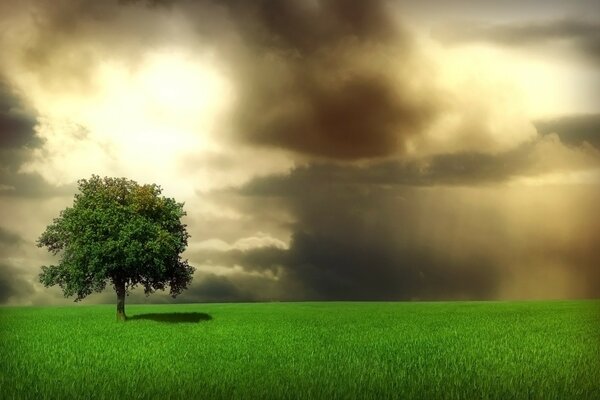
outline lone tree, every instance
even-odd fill
[[[181,219],[186,214],[181,203],[177,203],[174,199],[161,196],[161,188],[157,185],[140,185],[134,181],[123,178],[104,178],[94,175],[89,179],[78,180],[79,192],[75,196],[73,205],[63,210],[46,229],[37,242],[38,247],[47,247],[50,252],[60,257],[58,265],[42,266],[42,272],[39,276],[41,283],[47,287],[59,284],[67,298],[76,295],[75,302],[94,292],[102,292],[108,282],[113,285],[117,295],[117,320],[125,321],[125,297],[129,290],[139,285],[143,286],[146,295],[170,285],[170,295],[176,297],[191,282],[194,269],[180,255],[186,248],[189,235]]]

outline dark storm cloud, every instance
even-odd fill
[[[480,254],[458,259],[449,258],[441,251],[435,251],[425,245],[408,244],[393,240],[385,240],[379,236],[369,237],[340,229],[327,232],[296,232],[291,245],[289,267],[293,278],[298,279],[309,289],[308,298],[344,300],[397,300],[420,299],[454,299],[458,298],[481,299],[494,298],[497,284],[497,266],[489,256]],[[354,224],[343,224],[345,229],[362,230],[369,224],[355,219]]]
[[[19,256],[28,243],[26,240],[16,233],[0,225],[0,304],[4,303],[14,296],[19,297],[26,295],[32,290],[32,287],[22,275],[22,272],[9,263],[10,257]]]
[[[498,266],[492,255],[476,249],[464,255],[452,255],[423,238],[417,238],[419,219],[418,196],[413,189],[404,186],[467,182],[505,179],[514,170],[505,166],[505,161],[494,161],[491,156],[464,154],[434,157],[428,167],[402,162],[379,163],[369,167],[322,165],[295,169],[289,176],[257,179],[245,188],[241,193],[263,196],[284,196],[298,219],[289,249],[283,258],[278,248],[271,256],[281,258],[287,272],[287,279],[300,281],[306,289],[303,295],[309,298],[349,300],[383,300],[461,298],[492,298],[496,293]],[[237,260],[243,266],[243,260]]]
[[[553,119],[541,120],[534,122],[538,132],[544,135],[555,133],[558,135],[563,143],[576,146],[587,143],[600,150],[600,114],[589,114],[587,115],[579,115],[569,116]]]
[[[252,143],[276,147],[316,156],[344,159],[372,158],[402,151],[405,139],[421,132],[437,112],[437,104],[433,93],[418,93],[410,89],[417,77],[412,72],[403,70],[418,60],[410,36],[398,26],[386,1],[320,1],[312,3],[291,0],[278,2],[231,2],[227,3],[233,17],[247,33],[247,47],[253,51],[238,73],[241,92],[236,127],[243,139]]]
[[[32,151],[40,147],[43,143],[36,134],[35,129],[37,122],[37,115],[26,107],[20,97],[6,81],[0,81],[0,196],[41,197],[59,196],[73,193],[73,187],[69,186],[56,187],[48,183],[37,173],[31,173],[19,172],[20,167],[31,158]]]
[[[600,296],[597,267],[599,260],[593,241],[600,235],[599,225],[577,219],[578,211],[574,209],[568,214],[551,214],[556,218],[565,218],[564,223],[579,233],[567,241],[551,232],[542,233],[536,226],[548,217],[543,209],[532,209],[529,222],[507,222],[506,212],[522,212],[519,208],[508,211],[500,198],[473,196],[480,187],[494,187],[536,166],[538,146],[557,145],[561,142],[542,140],[538,143],[527,143],[513,150],[494,155],[473,153],[439,155],[425,160],[376,162],[363,166],[323,163],[294,168],[289,174],[257,178],[230,194],[248,198],[258,210],[275,197],[295,217],[289,249],[268,247],[220,252],[212,250],[194,254],[197,262],[226,266],[242,266],[246,271],[274,273],[283,289],[288,286],[302,289],[284,292],[283,299],[385,300],[420,299],[496,299],[505,283],[517,276],[524,280],[529,279],[529,271],[549,263],[558,263],[570,279],[584,279],[588,287],[579,290],[577,296]],[[577,203],[582,210],[594,209],[595,192],[582,195]],[[515,230],[525,233],[526,241],[513,240]],[[546,195],[554,199],[560,189]],[[522,270],[514,270],[516,264],[524,266]],[[559,203],[549,202],[552,208]]]
[[[233,273],[225,276],[208,273],[206,274],[198,274],[190,288],[177,298],[178,302],[242,302],[264,301],[288,299],[289,298],[278,283],[272,279],[260,276],[256,276],[240,273]]]
[[[288,98],[281,98],[278,104],[288,101],[297,102],[298,109],[290,110],[282,110],[281,114],[265,118],[252,116],[249,121],[244,117],[245,126],[253,126],[253,120],[258,119],[250,137],[255,143],[269,145],[312,155],[343,159],[370,158],[392,154],[402,149],[405,137],[419,132],[428,119],[431,110],[401,98],[389,84],[382,78],[360,74],[352,77],[346,82],[335,83],[332,89],[315,82],[312,77],[302,77],[298,73],[297,80],[290,90]],[[277,103],[273,104],[262,103],[263,110],[269,110],[271,106],[278,107]],[[256,109],[257,114],[261,111]]]
[[[2,261],[0,264],[0,304],[4,304],[13,298],[25,299],[34,292],[33,286],[27,279],[23,277],[21,271],[17,268]]]
[[[26,109],[19,97],[6,82],[0,80],[0,152],[8,149],[13,150],[23,147],[35,147],[41,144],[40,140],[35,135],[34,127],[37,122],[36,115]]]
[[[33,290],[33,286],[24,275],[22,271],[10,263],[10,258],[18,256],[23,253],[29,243],[18,234],[0,225],[0,304],[4,304],[13,297],[20,299],[26,298]]]
[[[269,271],[280,277],[280,285],[299,285],[303,289],[290,295],[292,299],[387,300],[462,298],[479,299],[494,298],[500,280],[499,264],[493,253],[483,248],[475,248],[456,254],[452,240],[468,240],[456,237],[440,242],[430,241],[427,234],[419,235],[423,223],[440,225],[437,229],[448,230],[444,224],[457,217],[447,217],[438,223],[435,216],[426,217],[427,223],[420,220],[422,195],[413,187],[428,187],[432,185],[482,184],[506,180],[522,168],[532,146],[525,145],[521,148],[496,156],[474,153],[436,156],[424,161],[393,161],[374,163],[368,166],[321,164],[297,168],[287,175],[257,178],[236,192],[242,195],[258,198],[259,203],[270,197],[281,197],[296,218],[289,250],[271,247],[220,252],[206,250],[194,256],[201,263],[229,266],[241,266],[250,271]]]
[[[541,45],[555,43],[563,43],[574,47],[580,51],[582,55],[596,62],[600,62],[600,24],[597,18],[565,18],[556,20],[532,21],[521,23],[488,24],[484,23],[463,23],[446,27],[437,31],[436,34],[443,40],[451,42],[490,42],[508,46],[522,46]],[[594,14],[599,15],[596,9]]]
[[[499,281],[497,261],[483,247],[455,254],[449,242],[437,243],[419,235],[421,221],[419,217],[419,195],[414,189],[394,188],[355,179],[322,179],[325,166],[314,169],[318,179],[294,180],[295,170],[288,178],[291,182],[283,182],[278,176],[270,183],[274,189],[253,193],[258,197],[274,195],[284,196],[292,212],[297,218],[289,250],[274,248],[260,248],[243,251],[226,251],[218,258],[210,251],[202,261],[201,254],[195,255],[201,262],[212,259],[221,265],[239,265],[250,271],[270,271],[277,276],[282,287],[298,286],[302,289],[283,296],[290,299],[365,300],[388,300],[466,298],[479,299],[494,298]],[[334,166],[337,177],[346,173],[352,177],[354,170],[345,171]],[[301,174],[311,173],[309,169],[297,172]],[[262,186],[270,185],[263,178]],[[443,231],[449,227],[437,226]]]

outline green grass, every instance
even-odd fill
[[[0,398],[188,398],[315,398],[330,399],[341,398],[476,399],[480,398],[509,399],[600,398],[599,301],[554,301],[546,302],[356,303],[313,303],[130,305],[126,310],[133,319],[121,324],[115,322],[114,306],[43,307],[39,308],[0,308]]]

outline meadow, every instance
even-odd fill
[[[126,310],[130,318],[126,323],[115,323],[115,307],[111,305],[56,307],[0,307],[0,398],[78,398],[116,398],[127,399],[150,398],[271,399],[296,398],[341,399],[351,398],[452,399],[600,399],[600,301],[548,301],[544,302],[428,302],[389,303],[379,302],[199,304],[178,305],[129,305]]]

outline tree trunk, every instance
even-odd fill
[[[126,297],[125,282],[121,283],[115,283],[115,287],[117,294],[117,321],[126,321],[125,308],[125,295]]]

